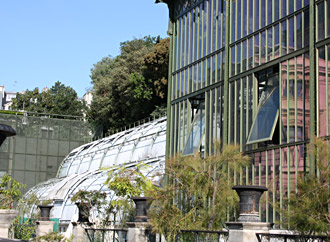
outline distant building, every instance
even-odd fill
[[[92,102],[93,98],[93,94],[92,91],[88,91],[84,94],[83,99],[86,103],[87,106],[90,106]]]
[[[16,92],[5,91],[5,86],[3,85],[1,86],[0,87],[0,109],[3,110],[9,110],[12,104],[12,99],[15,98],[16,98]]]

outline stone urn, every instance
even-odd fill
[[[76,222],[85,223],[89,223],[90,209],[90,207],[88,203],[80,202],[76,202],[78,203],[75,203],[78,208],[79,211],[78,216],[78,221]]]
[[[240,212],[238,220],[238,222],[261,222],[261,220],[259,214],[259,204],[260,198],[264,192],[268,190],[266,187],[262,186],[240,185],[236,185],[238,186],[233,186],[233,188],[237,193],[239,197],[240,201]]]
[[[8,231],[14,219],[18,214],[18,212],[17,210],[5,209],[0,209],[0,238],[8,238]]]
[[[41,212],[40,215],[41,213],[40,220],[43,221],[50,221],[50,213],[51,209],[55,206],[51,205],[38,205],[38,209],[39,208]]]
[[[149,219],[147,213],[149,209],[151,204],[152,198],[148,197],[132,197],[132,199],[134,202],[136,206],[135,222],[147,222]]]

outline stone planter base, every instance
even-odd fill
[[[13,221],[16,216],[18,215],[18,211],[16,210],[8,210],[0,209],[0,237],[4,238],[8,238],[8,232],[9,228]]]
[[[228,242],[258,242],[257,238],[256,233],[269,233],[269,231],[272,227],[274,223],[253,222],[227,222],[226,224],[229,230],[229,235]]]

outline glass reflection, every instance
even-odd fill
[[[327,99],[326,92],[326,73],[325,52],[325,47],[322,47],[318,49],[318,75],[319,101],[319,135],[322,136],[326,136],[327,134],[327,128],[325,124],[327,123],[327,115],[326,104],[328,97]]]
[[[261,96],[259,101],[258,112],[251,129],[248,140],[247,139],[247,144],[263,141],[271,140],[273,135],[277,121],[279,113],[279,85],[278,74],[274,74],[268,78],[266,78],[264,86],[260,85],[262,92]]]
[[[203,133],[204,135],[205,125],[205,103],[206,102],[202,101],[196,106],[197,110],[195,114],[193,110],[194,117],[193,120],[192,125],[184,151],[184,155],[192,154],[197,151],[200,146],[200,143],[202,139]]]

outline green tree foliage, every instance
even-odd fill
[[[106,57],[94,65],[91,71],[91,76],[93,87],[93,100],[88,115],[89,121],[97,127],[103,126],[103,132],[112,131],[141,119],[148,117],[156,109],[166,105],[167,84],[169,51],[169,39],[161,40],[158,38],[145,37],[141,39],[135,39],[121,43],[121,54],[114,58]]]
[[[21,195],[22,191],[25,186],[25,185],[20,183],[11,177],[7,174],[5,174],[0,181],[0,209],[12,209],[15,201],[18,201]]]
[[[151,222],[155,231],[164,234],[167,238],[171,240],[178,234],[181,229],[206,230],[218,230],[222,228],[228,214],[232,214],[238,203],[238,196],[232,189],[234,182],[234,173],[240,170],[244,166],[249,164],[249,157],[242,155],[237,146],[225,146],[222,151],[214,155],[202,158],[197,154],[193,156],[177,156],[172,159],[167,161],[166,174],[169,183],[163,188],[156,190],[153,204],[150,212]]]
[[[285,205],[282,211],[285,218],[284,225],[288,226],[289,229],[294,230],[304,235],[325,235],[330,236],[330,146],[327,142],[320,139],[315,139],[315,141],[310,145],[309,154],[316,159],[318,170],[317,176],[314,176],[309,173],[299,175],[297,186],[298,192],[293,191],[285,200]]]
[[[61,83],[58,81],[48,90],[40,93],[38,87],[31,91],[27,90],[24,94],[18,93],[15,99],[13,99],[12,110],[22,110],[30,112],[44,113],[51,114],[65,115],[82,116],[83,110],[87,109],[84,102],[79,101],[77,94],[74,89]]]
[[[50,232],[42,236],[38,237],[31,241],[40,242],[67,242],[71,240],[66,239],[63,234],[55,232]]]

